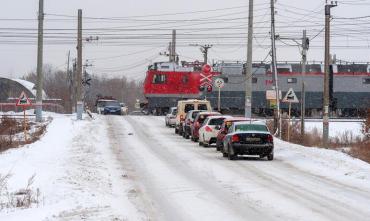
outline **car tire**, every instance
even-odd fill
[[[226,153],[222,153],[222,156],[226,158],[227,156],[228,158],[228,154]]]
[[[185,139],[189,139],[190,136],[189,135],[186,131],[185,133]]]
[[[269,153],[271,154],[267,155],[267,159],[270,161],[272,161],[274,158],[274,154],[273,153]]]
[[[179,132],[177,128],[175,128],[175,134],[179,134],[177,133]]]
[[[230,151],[231,153],[230,149],[231,149],[229,145],[228,147],[228,154],[227,152],[228,156],[228,160],[235,160],[237,156],[236,154],[231,154]]]
[[[199,141],[198,145],[199,143],[199,146],[203,146],[205,144],[203,142]]]
[[[218,145],[216,145],[216,151],[220,151],[220,146]]]

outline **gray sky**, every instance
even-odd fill
[[[147,65],[154,61],[166,61],[167,57],[159,56],[159,52],[165,51],[173,28],[177,29],[178,39],[177,52],[182,60],[202,60],[202,56],[198,48],[188,44],[214,44],[209,53],[209,60],[246,60],[248,1],[236,0],[223,1],[219,0],[188,0],[184,1],[174,0],[103,0],[45,0],[45,29],[57,29],[45,31],[44,60],[44,64],[50,64],[58,68],[66,69],[67,54],[70,49],[73,58],[76,54],[76,21],[77,9],[83,9],[83,15],[84,37],[98,36],[99,40],[95,42],[85,42],[83,57],[90,60],[89,73],[107,76],[125,76],[138,80],[144,78]],[[2,6],[0,10],[0,76],[18,77],[36,69],[37,35],[37,20],[38,0],[2,0]],[[338,7],[332,9],[333,19],[332,24],[332,52],[340,59],[346,61],[370,61],[370,18],[342,19],[335,19],[370,15],[370,0],[338,0]],[[324,0],[305,1],[301,0],[278,0],[276,4],[277,34],[283,37],[299,39],[303,29],[307,29],[308,37],[312,38],[307,60],[323,61],[323,46]],[[271,60],[266,56],[270,50],[269,23],[270,15],[269,0],[255,1],[254,61]],[[300,61],[300,52],[294,41],[290,40],[277,41],[277,52],[278,60],[286,61]]]

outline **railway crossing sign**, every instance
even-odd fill
[[[223,88],[224,87],[224,83],[225,83],[223,79],[221,78],[217,78],[215,81],[215,86],[218,88]]]
[[[200,73],[200,85],[201,87],[208,86],[212,86],[212,76],[211,71],[212,67],[209,65],[207,64],[202,67],[202,73]]]
[[[295,93],[292,88],[290,88],[283,99],[282,102],[289,103],[299,103],[299,101]]]
[[[20,106],[24,107],[31,106],[32,104],[30,100],[27,96],[25,92],[23,90],[17,101],[16,106]]]

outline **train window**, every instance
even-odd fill
[[[183,76],[182,79],[183,84],[184,83],[188,83],[189,79],[189,77],[187,76]]]
[[[287,83],[297,83],[297,78],[288,78],[287,81]]]
[[[363,84],[370,84],[370,78],[363,78]]]
[[[166,75],[162,74],[155,74],[153,77],[153,79],[152,83],[155,84],[162,84],[166,82]]]
[[[205,104],[198,104],[198,110],[207,110],[207,105]]]
[[[252,83],[257,83],[257,78],[252,78]]]
[[[185,107],[185,113],[186,113],[191,110],[194,110],[194,104],[186,104]]]

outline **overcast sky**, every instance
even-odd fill
[[[198,48],[188,44],[212,44],[209,54],[209,61],[226,60],[246,60],[248,0],[154,0],[45,0],[45,37],[44,54],[44,64],[50,64],[59,69],[66,69],[67,55],[70,50],[72,58],[76,56],[76,43],[77,9],[83,9],[84,38],[90,36],[99,37],[98,41],[84,43],[83,60],[89,59],[91,66],[89,72],[97,75],[112,76],[125,76],[132,79],[139,80],[144,78],[147,65],[154,61],[164,61],[168,59],[158,53],[165,51],[170,38],[171,29],[177,29],[178,39],[177,53],[183,61],[203,60]],[[11,77],[19,77],[36,69],[37,41],[37,22],[38,0],[2,0],[0,11],[0,76]],[[307,29],[307,35],[311,39],[308,61],[323,61],[323,48],[324,0],[278,0],[276,4],[277,33],[284,39],[277,41],[277,55],[279,61],[300,61],[300,49],[297,45],[303,29]],[[338,7],[332,9],[333,20],[332,33],[332,52],[340,59],[346,61],[370,61],[370,17],[370,0],[346,0],[338,2]],[[255,25],[254,54],[253,61],[270,61],[268,54],[270,45],[269,28],[270,12],[268,0],[255,1]]]

